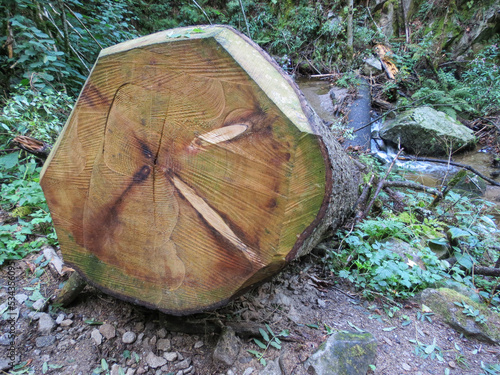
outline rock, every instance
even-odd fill
[[[218,363],[222,363],[227,366],[231,366],[235,361],[239,353],[241,346],[241,342],[236,336],[234,330],[230,327],[225,327],[220,336],[213,354],[213,358],[214,362]]]
[[[167,330],[166,332],[165,328],[162,328],[157,331],[157,336],[161,339],[165,338],[167,334]]]
[[[251,375],[253,373],[254,369],[251,367],[247,368],[246,368],[242,375]]]
[[[0,358],[0,372],[5,372],[11,368],[12,367],[10,364],[12,361],[9,359],[4,358]]]
[[[23,304],[28,298],[29,297],[25,294],[16,294],[14,297],[19,304]]]
[[[165,352],[170,350],[171,348],[171,343],[169,339],[159,339],[156,344],[157,349]]]
[[[54,344],[56,338],[52,335],[49,335],[45,336],[36,337],[35,342],[36,347],[40,348],[49,346],[53,344]]]
[[[56,325],[54,321],[50,316],[50,315],[46,313],[42,313],[39,318],[38,323],[38,330],[42,335],[46,335],[50,333],[55,327],[55,325]]]
[[[450,279],[444,279],[437,283],[437,288],[446,288],[451,289],[461,294],[466,296],[476,303],[481,303],[481,297],[476,289],[473,289],[460,282]]]
[[[383,124],[380,130],[380,136],[385,140],[390,141],[396,144],[400,142],[402,147],[408,152],[420,155],[433,156],[446,155],[460,148],[464,149],[473,145],[476,141],[472,130],[463,125],[446,114],[428,107],[419,107],[404,112],[400,114],[393,120],[388,121]]]
[[[446,259],[450,257],[452,253],[451,251],[451,247],[448,242],[446,238],[438,238],[434,239],[431,239],[426,242],[429,247],[438,258],[438,259],[442,260]]]
[[[282,375],[282,372],[279,363],[279,358],[277,358],[273,361],[269,361],[265,368],[261,371],[260,371],[259,375]]]
[[[94,342],[96,345],[100,345],[102,342],[102,336],[98,329],[94,328],[91,333],[91,337]]]
[[[466,335],[488,343],[495,344],[500,343],[500,316],[491,311],[486,307],[474,301],[457,291],[445,288],[438,289],[427,289],[422,292],[421,297],[422,303],[430,307],[433,312],[441,317],[443,321],[456,330]],[[460,303],[464,303],[469,306],[475,311],[479,311],[479,315],[483,315],[487,319],[485,323],[476,322],[474,317],[468,316],[463,312],[465,308],[455,305],[455,302]]]
[[[59,314],[55,321],[56,324],[59,325],[64,321],[65,317],[66,316],[62,313],[60,314]]]
[[[70,319],[66,319],[64,320],[60,323],[61,328],[62,327],[66,327],[70,326],[73,322],[74,321]]]
[[[30,320],[37,321],[43,313],[39,312],[32,311],[28,313],[28,317]]]
[[[111,366],[111,368],[110,375],[119,375],[120,373],[119,374],[120,366],[116,363]],[[123,372],[123,369],[122,370]]]
[[[32,304],[32,309],[36,311],[44,311],[47,304],[47,302],[44,298],[40,298]]]
[[[108,323],[104,323],[106,324],[101,325],[99,329],[100,334],[109,340],[110,339],[114,338],[116,335],[116,330],[114,326]]]
[[[194,349],[198,349],[204,346],[204,342],[200,340],[201,341],[197,341],[194,345]]]
[[[135,341],[137,336],[136,335],[135,333],[131,331],[128,331],[124,333],[122,337],[122,342],[126,344],[130,344],[134,342]]]
[[[306,360],[305,364],[305,368],[309,374],[316,375],[328,375],[332,374],[345,375],[366,374],[370,365],[375,363],[376,352],[377,344],[375,338],[369,333],[339,332],[329,337],[327,341],[320,345],[319,349]]]
[[[135,369],[129,368],[126,373],[125,375],[135,375],[136,371]]]
[[[401,256],[405,263],[410,264],[414,264],[408,261],[416,263],[421,269],[425,270],[426,268],[424,263],[422,259],[418,256],[416,251],[412,247],[409,243],[397,238],[390,238],[382,242],[386,248],[397,254]]]
[[[168,353],[164,353],[163,357],[169,362],[173,362],[173,361],[177,360],[178,356],[179,355],[175,352],[166,352]]]
[[[381,63],[379,59],[373,56],[370,56],[364,60],[364,64],[362,68],[362,71],[364,75],[368,76],[373,75],[377,75],[383,72],[382,64]]]
[[[175,364],[174,367],[176,370],[180,370],[187,369],[191,364],[191,358],[187,358],[182,361]]]
[[[150,367],[155,369],[164,365],[167,363],[167,360],[162,357],[156,356],[153,352],[149,352],[147,356],[146,357],[146,362]]]

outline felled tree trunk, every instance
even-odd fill
[[[357,174],[354,166],[319,118],[309,107],[296,86],[259,46],[231,28],[220,26],[200,26],[166,31],[120,44],[102,51],[66,125],[42,171],[41,183],[51,211],[65,261],[74,267],[88,282],[117,297],[173,314],[184,315],[220,306],[252,285],[273,275],[289,262],[311,250],[329,227],[335,227],[347,217],[357,196]]]

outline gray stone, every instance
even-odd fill
[[[60,325],[64,320],[65,318],[65,314],[62,313],[58,315],[55,321],[56,323],[56,324]]]
[[[39,299],[32,304],[32,309],[36,311],[44,311],[46,307],[47,303],[47,302],[44,298],[40,298],[42,299]]]
[[[62,327],[66,327],[70,326],[73,322],[74,321],[70,319],[66,319],[64,320],[60,323],[61,328]]]
[[[108,323],[104,323],[106,324],[101,325],[99,329],[99,331],[107,340],[114,338],[116,335],[116,330],[114,326]]]
[[[176,360],[177,360],[178,356],[176,352],[166,352],[168,353],[164,353],[163,356],[168,362],[172,362]]]
[[[55,327],[55,325],[56,325],[54,321],[50,316],[50,315],[46,313],[42,313],[39,318],[38,323],[38,330],[42,335],[46,335],[50,333]]]
[[[32,312],[29,312],[28,317],[30,320],[37,321],[43,313],[34,311],[30,311]]]
[[[169,339],[159,339],[156,344],[157,349],[163,351],[167,352],[168,351],[171,349],[171,343]]]
[[[433,312],[441,317],[443,321],[454,329],[469,337],[492,344],[500,344],[500,317],[497,313],[492,312],[485,306],[475,302],[466,296],[454,290],[443,288],[438,289],[427,289],[422,292],[421,297],[421,302],[429,307]],[[455,302],[460,303],[464,303],[485,317],[486,323],[476,322],[474,317],[470,317],[463,313],[464,308],[455,305]]]
[[[401,256],[405,263],[411,264],[409,261],[416,263],[420,268],[424,270],[426,269],[425,265],[423,261],[417,254],[414,248],[408,243],[400,239],[396,238],[388,238],[382,242],[387,249]]]
[[[308,358],[304,366],[308,373],[312,375],[332,375],[330,374],[349,375],[366,374],[370,364],[375,364],[376,351],[377,343],[373,336],[369,333],[339,332],[329,337],[327,341],[320,345],[319,349]]]
[[[380,136],[385,140],[391,141],[396,144],[400,142],[406,151],[421,155],[433,156],[446,155],[458,149],[464,149],[473,145],[476,140],[472,130],[463,125],[446,114],[428,107],[420,107],[403,112],[393,120],[385,122],[380,130]]]
[[[125,375],[135,375],[136,371],[135,369],[129,368],[126,373]]]
[[[167,334],[167,330],[166,332],[165,328],[162,328],[157,331],[157,336],[161,339],[165,338]]]
[[[136,335],[135,333],[131,331],[128,331],[124,333],[122,337],[122,342],[126,344],[130,344],[134,342],[135,341],[137,336]]]
[[[215,363],[222,363],[227,366],[231,366],[235,361],[239,353],[241,346],[241,342],[236,336],[234,330],[230,327],[226,327],[222,332],[216,345],[213,355],[213,359]]]
[[[177,370],[182,369],[187,369],[191,364],[191,358],[187,358],[182,361],[175,364],[174,367]]]
[[[12,366],[10,364],[12,361],[9,359],[4,358],[0,358],[0,371],[5,372],[11,368]]]
[[[199,340],[201,341],[197,341],[194,345],[194,349],[198,349],[204,346],[204,345],[203,341]]]
[[[54,344],[56,338],[52,335],[48,335],[46,336],[41,336],[36,338],[35,343],[36,347],[40,348],[49,346],[53,344]]]
[[[91,337],[93,341],[96,345],[101,345],[102,341],[102,336],[99,331],[98,329],[94,328],[91,333]]]
[[[254,369],[251,367],[247,368],[246,368],[242,375],[251,375],[253,373]]]
[[[167,363],[167,360],[162,357],[156,356],[153,352],[149,352],[147,356],[146,357],[146,362],[150,367],[155,369],[164,365]]]
[[[14,297],[19,304],[23,304],[28,298],[29,297],[25,294],[16,294]]]
[[[379,59],[373,56],[369,56],[364,62],[362,69],[363,74],[367,76],[380,74],[383,70],[382,65]]]
[[[282,372],[279,363],[279,358],[277,358],[273,361],[269,361],[265,368],[261,371],[260,371],[259,375],[282,375]],[[333,374],[332,372],[331,375]]]
[[[116,363],[111,366],[111,368],[110,375],[119,375],[119,371],[121,367],[117,364]]]

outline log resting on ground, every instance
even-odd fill
[[[57,142],[42,171],[41,184],[47,199],[65,260],[93,285],[114,296],[172,314],[185,315],[221,306],[253,285],[275,274],[292,260],[309,252],[321,239],[327,229],[338,226],[350,213],[357,196],[358,171],[324,124],[309,106],[295,84],[263,50],[237,31],[226,26],[198,26],[170,30],[123,43],[102,51]]]

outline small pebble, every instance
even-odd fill
[[[25,294],[16,294],[14,297],[19,304],[23,304],[28,298],[29,297]]]
[[[62,313],[58,315],[55,322],[56,322],[56,324],[60,325],[65,318],[65,315]]]
[[[162,328],[157,331],[157,333],[158,337],[162,339],[166,337],[167,333],[167,331],[163,328]]]
[[[135,341],[137,336],[136,335],[134,332],[130,331],[126,332],[125,332],[122,337],[122,342],[126,344],[130,344],[134,342]]]
[[[146,357],[146,362],[150,367],[155,369],[164,365],[167,363],[166,359],[165,359],[162,357],[156,356],[153,352],[149,352],[147,356]]]
[[[64,320],[60,323],[61,328],[62,327],[66,327],[70,326],[73,322],[74,321],[70,319],[66,319]]]
[[[100,345],[102,342],[102,336],[99,331],[98,329],[94,328],[91,333],[91,337],[94,342],[96,345]]]
[[[194,344],[194,348],[197,349],[198,349],[204,346],[204,345],[203,341],[198,341]]]
[[[42,299],[39,299],[32,304],[32,309],[36,311],[42,311],[44,310],[46,306],[46,302],[47,302],[44,298],[40,298]]]
[[[172,362],[176,360],[177,360],[178,356],[176,352],[167,352],[166,354],[165,352],[163,356],[167,361]]]
[[[114,338],[116,335],[116,330],[114,326],[108,323],[105,323],[99,327],[99,331],[107,340]]]
[[[169,339],[159,339],[156,344],[157,349],[163,351],[167,352],[168,351],[171,349],[171,343]]]

